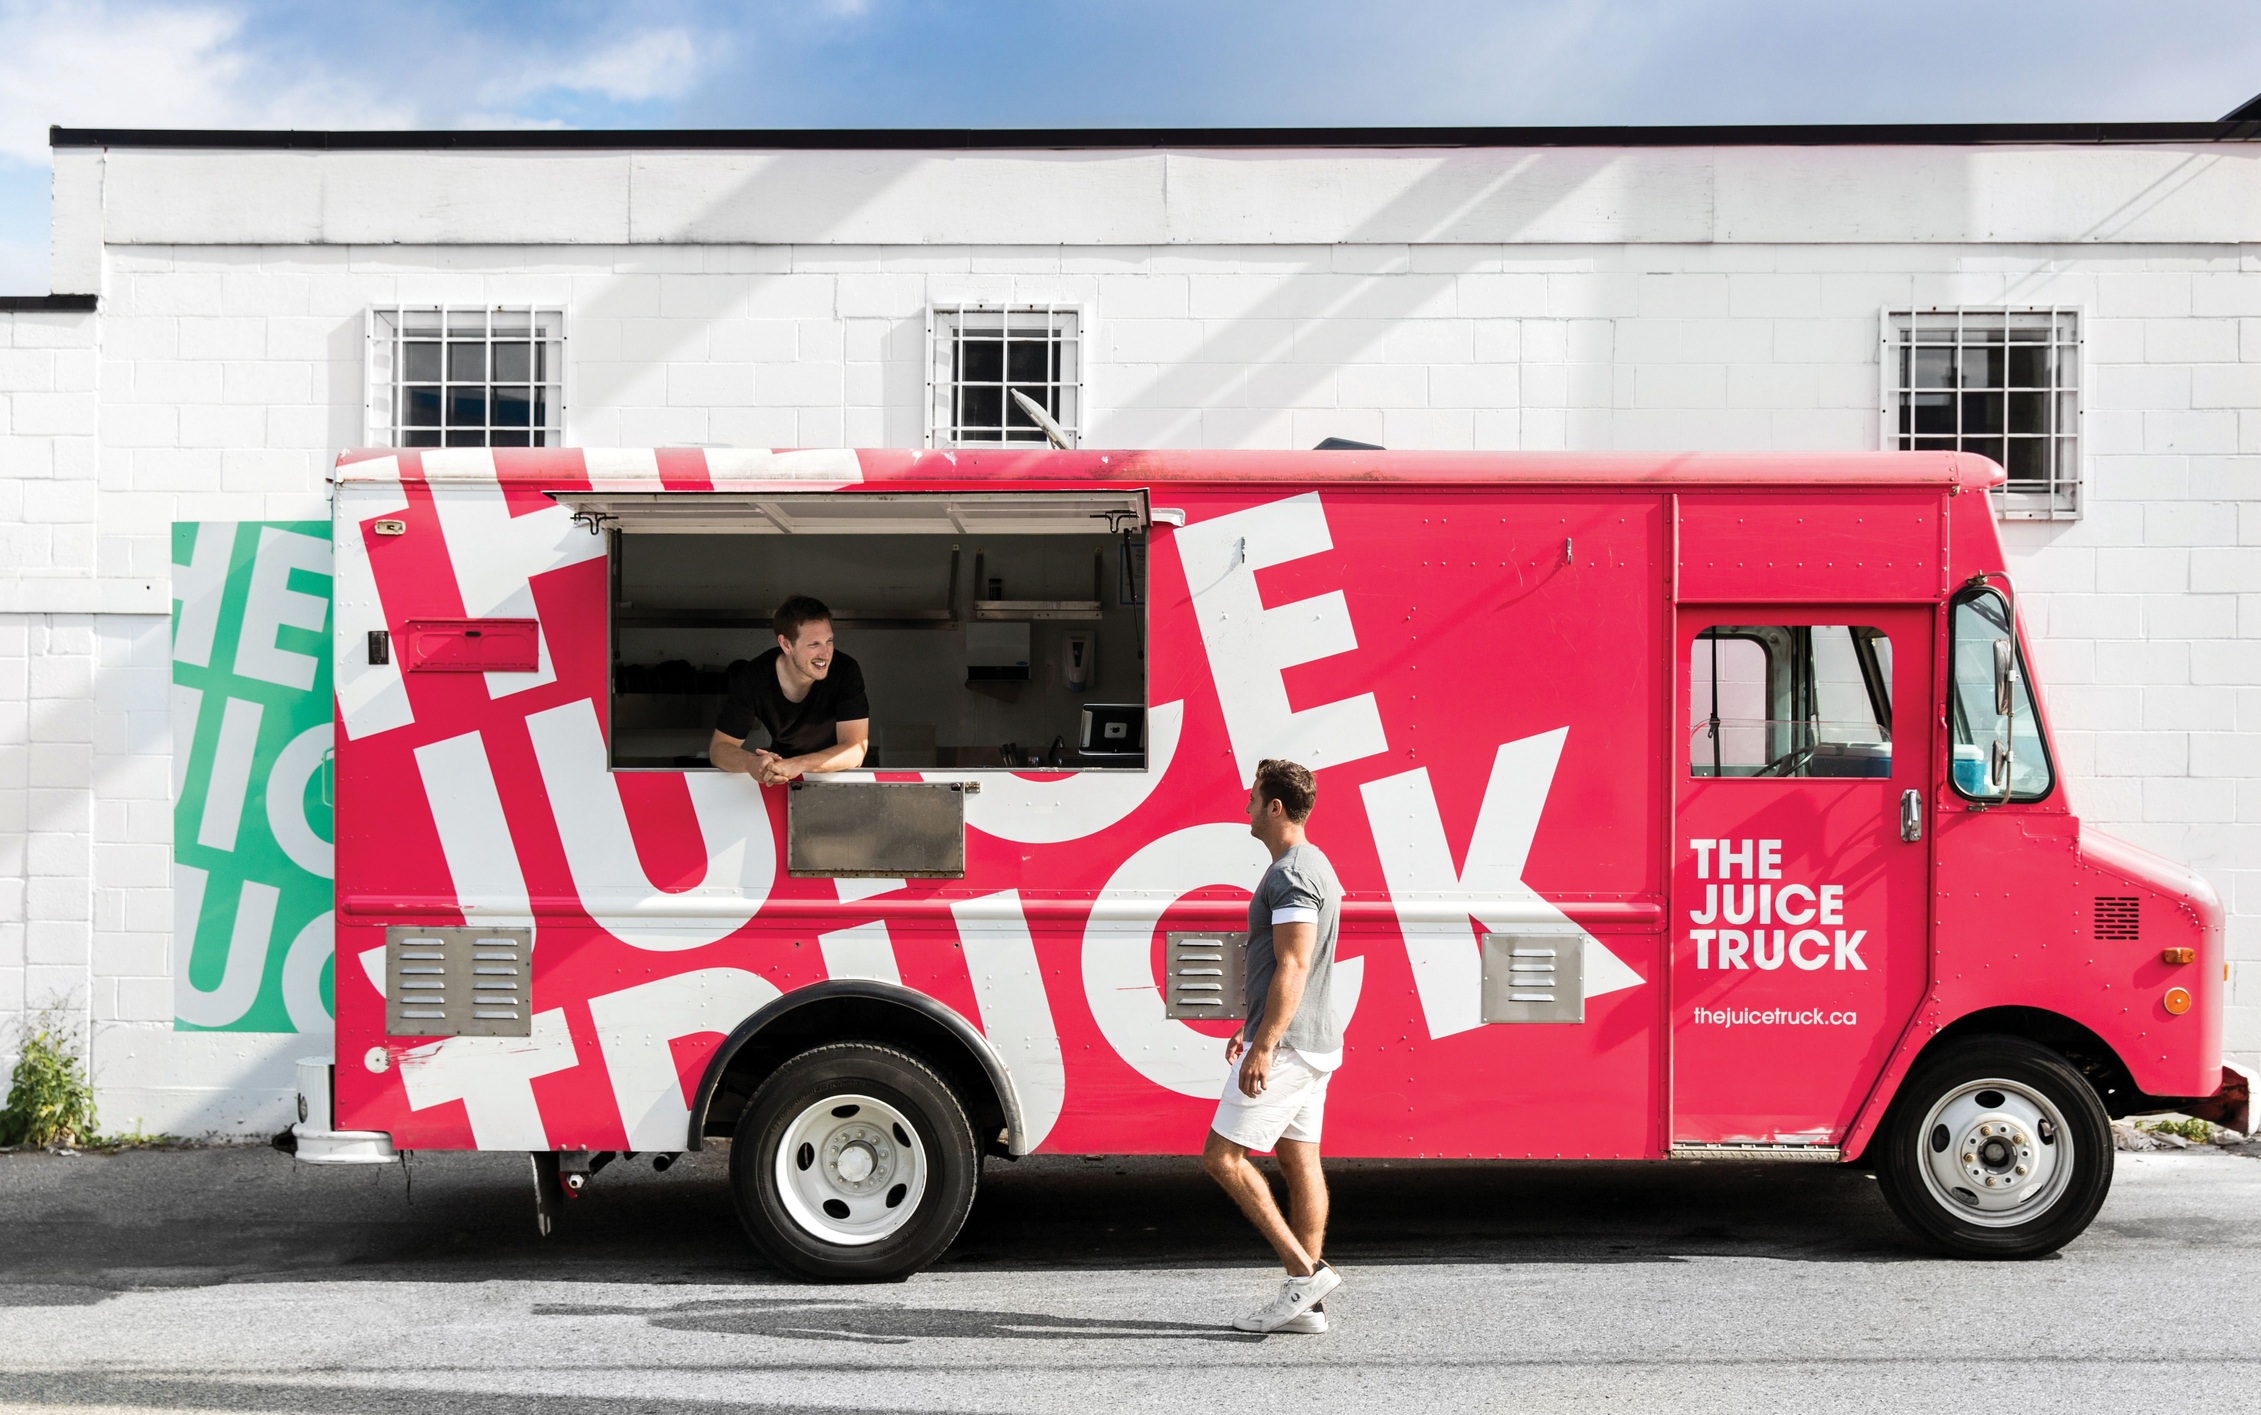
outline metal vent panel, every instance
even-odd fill
[[[1527,926],[1509,932],[1487,933],[1482,940],[1482,1018],[1485,1023],[1580,1023],[1584,1022],[1583,963],[1584,932],[1575,923]]]
[[[1166,1015],[1172,1019],[1191,1020],[1211,1019],[1246,1020],[1245,978],[1248,936],[1245,932],[1191,931],[1165,933]]]
[[[2138,940],[2140,936],[2140,904],[2138,896],[2098,896],[2094,900],[2093,933],[2097,940]]]
[[[526,1037],[531,1035],[530,958],[533,934],[530,929],[388,927],[385,948],[387,1035],[399,1037],[464,1036]]]

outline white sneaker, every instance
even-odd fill
[[[1329,1331],[1329,1322],[1323,1301],[1310,1309],[1273,1329],[1274,1334],[1320,1334]]]
[[[1340,1285],[1341,1280],[1333,1268],[1322,1261],[1311,1276],[1287,1278],[1272,1301],[1257,1311],[1236,1319],[1234,1325],[1237,1330],[1268,1333],[1279,1330],[1284,1324],[1309,1310]]]

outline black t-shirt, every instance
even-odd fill
[[[757,722],[771,735],[770,749],[782,756],[799,756],[837,743],[836,723],[866,719],[870,715],[861,668],[852,657],[836,651],[826,676],[814,682],[805,698],[797,704],[786,699],[776,671],[781,650],[774,647],[756,659],[735,661],[726,672],[727,696],[715,727],[724,735],[744,742]]]

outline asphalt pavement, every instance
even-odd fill
[[[1912,1243],[1865,1175],[1832,1167],[1717,1163],[1628,1165],[1345,1164],[1335,1167],[1336,1222],[1327,1251],[1345,1276],[1327,1336],[1244,1337],[1228,1325],[1276,1280],[1254,1238],[1190,1160],[991,1162],[969,1228],[943,1265],[906,1283],[875,1287],[796,1286],[764,1266],[734,1226],[719,1155],[690,1156],[664,1176],[640,1161],[602,1172],[549,1239],[536,1236],[524,1156],[419,1154],[408,1167],[313,1170],[263,1148],[0,1157],[0,1411],[274,1410],[349,1415],[498,1412],[1049,1411],[1404,1411],[2099,1410],[2176,1392],[2219,1409],[2261,1407],[2261,1160],[2207,1151],[2121,1155],[2114,1191],[2092,1230],[2054,1259],[1994,1264],[1938,1259]]]

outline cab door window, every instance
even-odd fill
[[[1689,772],[1698,777],[1881,778],[1891,775],[1891,642],[1874,627],[1841,625],[1720,625],[1706,628],[1693,639],[1689,669]]]
[[[1958,793],[1973,800],[2003,800],[2006,768],[2011,802],[2031,802],[2047,797],[2053,786],[2053,769],[2032,698],[2022,655],[2010,634],[2008,605],[2000,593],[1984,588],[1955,600],[1951,618],[1952,684],[1950,690],[1951,778]],[[2008,661],[2007,714],[1997,678],[1998,644],[2014,645]]]

